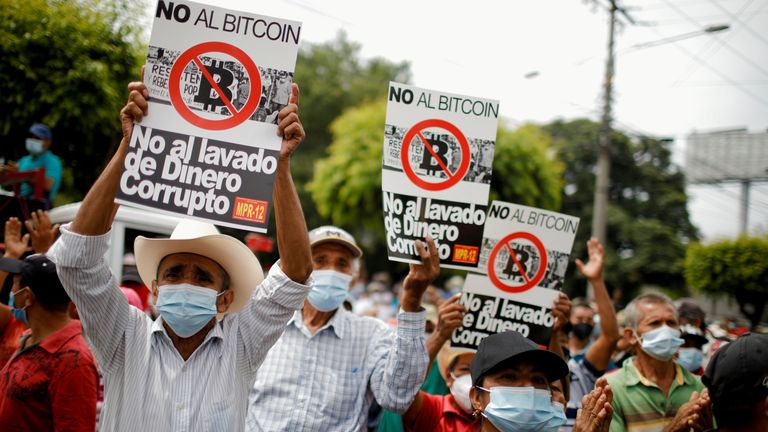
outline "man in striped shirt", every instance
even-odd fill
[[[62,235],[48,254],[56,263],[61,281],[77,307],[85,333],[104,375],[105,393],[100,429],[110,431],[239,431],[243,429],[248,397],[257,371],[269,349],[279,337],[293,312],[300,307],[310,288],[311,258],[304,219],[290,173],[290,157],[305,135],[298,117],[298,88],[294,83],[289,105],[280,112],[278,130],[283,138],[274,189],[278,244],[281,254],[287,252],[264,280],[257,260],[242,243],[231,237],[218,234],[212,224],[181,222],[170,239],[136,239],[136,257],[140,275],[152,292],[160,317],[154,322],[141,311],[129,305],[104,259],[116,207],[114,199],[134,122],[140,122],[147,113],[147,90],[142,82],[129,84],[129,100],[121,112],[123,138],[116,154],[89,192],[72,223],[61,228]]]
[[[427,287],[439,275],[439,259],[435,242],[427,236],[427,245],[417,239],[416,245],[422,264],[411,264],[409,273],[403,283],[396,329],[389,328],[384,322],[373,318],[356,316],[340,307],[356,277],[362,252],[351,235],[338,227],[326,226],[312,230],[309,235],[314,269],[312,276],[314,285],[301,311],[297,311],[259,370],[252,394],[245,430],[271,432],[357,431],[364,430],[369,409],[374,399],[385,409],[400,413],[407,409],[425,378],[428,361],[424,335],[426,312],[421,306],[421,299]]]

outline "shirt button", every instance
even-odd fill
[[[187,371],[187,367],[185,364],[181,369],[182,372],[186,372]]]
[[[178,411],[182,411],[184,409],[184,405],[183,404],[179,404],[178,403],[177,408]]]

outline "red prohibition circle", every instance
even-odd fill
[[[415,124],[406,132],[401,145],[401,162],[404,172],[415,185],[423,189],[431,191],[436,191],[448,189],[462,180],[466,173],[469,167],[471,154],[468,142],[463,133],[454,125],[446,121],[439,119],[426,119]],[[431,127],[437,127],[446,130],[456,137],[460,146],[462,159],[457,171],[451,175],[448,172],[448,179],[440,182],[428,182],[420,178],[414,171],[410,164],[408,153],[411,141],[425,129]],[[425,148],[429,146],[425,141]]]
[[[261,78],[257,66],[249,56],[242,50],[230,44],[222,42],[206,42],[191,47],[180,55],[172,67],[169,78],[169,93],[172,104],[181,117],[191,124],[204,129],[213,130],[223,130],[235,127],[247,120],[257,110],[261,95]],[[203,79],[207,79],[215,90],[219,85],[213,81],[199,58],[200,55],[209,52],[218,52],[226,54],[234,58],[243,65],[250,79],[250,88],[249,97],[242,109],[237,111],[222,92],[216,91],[225,102],[232,115],[220,120],[216,120],[203,117],[192,111],[186,104],[181,95],[181,76],[187,65],[191,62],[195,62],[204,74]]]
[[[547,269],[547,257],[546,250],[541,240],[532,234],[527,232],[516,232],[506,236],[497,243],[490,255],[488,261],[488,275],[492,282],[500,289],[506,292],[513,293],[518,293],[523,292],[537,285],[543,278]],[[539,253],[541,260],[537,273],[529,280],[524,284],[519,286],[511,286],[503,283],[496,274],[495,269],[495,262],[499,252],[502,248],[506,247],[509,242],[515,239],[523,239],[531,242]]]

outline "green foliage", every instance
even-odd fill
[[[24,138],[32,122],[41,121],[52,127],[54,135],[53,150],[76,175],[71,186],[80,193],[86,191],[95,178],[119,132],[118,113],[125,99],[125,87],[130,80],[138,78],[141,51],[138,47],[138,29],[133,18],[142,10],[141,2],[84,0],[57,1],[49,0],[0,0],[0,93],[0,137],[14,147],[4,149],[8,158],[17,158],[24,153]],[[64,185],[63,196],[78,197]]]
[[[368,257],[367,262],[371,270],[380,270],[390,265],[386,259],[384,235],[381,182],[381,172],[386,106],[386,100],[380,100],[349,109],[332,124],[333,141],[329,149],[329,155],[317,162],[314,177],[308,187],[321,216],[328,218],[335,224],[350,230],[362,242]],[[550,155],[551,136],[535,125],[525,125],[513,131],[500,127],[497,134],[491,195],[497,199],[553,209],[557,209],[560,197],[562,165]]]
[[[292,169],[309,227],[317,226],[328,221],[314,211],[314,206],[310,193],[305,187],[312,177],[315,169],[315,161],[325,156],[331,142],[331,124],[346,109],[385,97],[390,80],[406,83],[410,80],[409,63],[394,63],[382,58],[364,60],[360,58],[360,45],[348,40],[344,32],[340,32],[334,40],[319,44],[304,44],[299,52],[295,74],[295,82],[299,84],[301,92],[300,101],[300,114],[307,136],[300,149],[293,158]],[[383,117],[381,130],[376,132],[383,137]]]
[[[733,240],[725,240],[706,245],[695,243],[688,247],[685,260],[685,276],[689,285],[700,292],[717,295],[733,295],[737,299],[743,313],[756,325],[760,318],[768,297],[768,238],[762,237],[750,238],[746,236]]]
[[[631,138],[614,129],[611,138],[611,156],[605,278],[609,287],[622,289],[625,299],[631,298],[632,293],[644,285],[655,285],[680,293],[684,292],[683,263],[686,243],[699,237],[688,216],[683,173],[671,162],[671,151],[667,142],[647,137]],[[562,212],[580,217],[581,221],[573,252],[573,257],[586,258],[586,242],[591,234],[591,229],[599,124],[586,118],[570,121],[556,121],[544,127],[554,138],[558,156],[566,166],[563,178],[565,183]],[[571,265],[566,280],[566,290],[575,295],[583,293],[587,282],[571,277],[575,270]]]

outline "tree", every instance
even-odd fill
[[[54,152],[62,158],[66,170],[61,198],[72,200],[80,198],[94,180],[119,135],[118,113],[126,97],[125,88],[128,82],[138,78],[142,52],[138,45],[139,27],[134,23],[142,9],[141,2],[84,0],[59,1],[43,0],[0,0],[0,93],[0,135],[8,145],[3,146],[6,157],[16,159],[24,153],[24,138],[32,122],[41,121],[52,127],[54,134]]]
[[[668,142],[650,137],[631,138],[615,129],[611,137],[611,158],[606,257],[606,281],[612,289],[620,288],[627,298],[642,285],[655,285],[674,292],[684,292],[683,263],[686,243],[699,237],[690,221],[686,206],[683,172],[671,162],[671,152]],[[558,156],[565,166],[562,212],[582,218],[573,251],[573,256],[582,257],[586,255],[585,243],[591,234],[591,228],[599,123],[584,119],[568,121],[557,120],[544,127],[554,138]],[[566,290],[575,295],[582,293],[586,285],[585,281],[567,277]],[[573,274],[573,268],[569,268],[569,276]]]
[[[382,58],[363,60],[360,56],[360,45],[348,40],[345,32],[340,32],[335,39],[324,43],[303,45],[298,56],[295,78],[301,89],[300,110],[301,118],[308,136],[294,157],[292,169],[309,228],[328,222],[314,211],[314,205],[309,192],[305,186],[313,176],[315,161],[324,157],[332,140],[330,125],[346,109],[384,97],[387,91],[389,81],[408,83],[410,79],[410,66],[406,62],[394,63]]]
[[[762,237],[755,238],[741,237],[735,240],[726,240],[706,245],[695,243],[688,247],[685,262],[685,276],[688,284],[700,292],[717,295],[733,295],[739,304],[740,310],[750,321],[753,328],[759,323],[768,299],[768,238]]]
[[[328,156],[317,162],[314,176],[308,187],[321,216],[329,218],[332,222],[349,230],[362,242],[368,257],[367,263],[373,271],[395,266],[387,261],[383,220],[381,177],[386,101],[382,99],[350,109],[332,123],[331,130],[333,138]],[[557,210],[560,199],[562,165],[550,155],[551,137],[538,126],[529,124],[512,131],[500,125],[495,149],[493,179],[491,185],[491,198]]]

